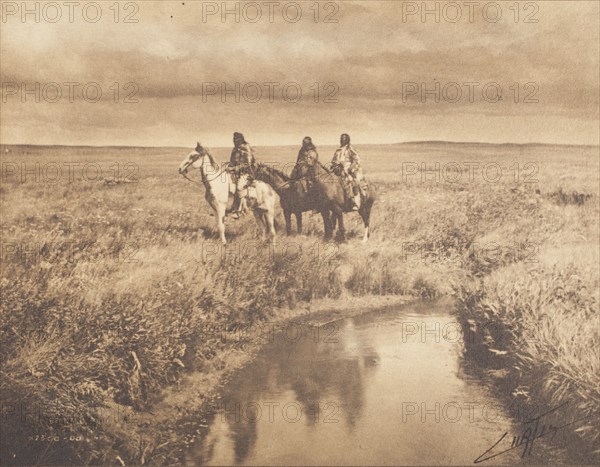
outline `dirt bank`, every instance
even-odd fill
[[[220,388],[225,384],[232,373],[250,362],[260,349],[269,339],[269,334],[264,332],[252,332],[246,333],[232,332],[222,337],[228,344],[209,361],[203,362],[202,369],[187,374],[176,384],[165,389],[146,411],[133,413],[130,409],[122,408],[125,413],[128,409],[133,416],[132,419],[115,426],[113,432],[121,434],[120,441],[111,447],[114,459],[127,465],[135,464],[170,465],[184,462],[182,456],[185,449],[196,437],[201,436],[206,426],[202,418],[201,408],[218,400]],[[412,301],[410,297],[388,296],[367,296],[363,297],[347,297],[340,299],[323,299],[291,309],[281,309],[268,323],[268,329],[275,329],[291,322],[305,326],[319,326],[333,321],[374,311],[396,308]]]

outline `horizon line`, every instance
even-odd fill
[[[390,146],[420,144],[472,144],[477,145],[510,146],[564,146],[587,147],[600,147],[600,143],[593,144],[587,143],[557,143],[535,142],[518,143],[514,142],[504,142],[466,141],[432,140],[417,140],[413,141],[397,142],[394,143],[368,142],[357,144],[357,146],[364,145],[373,145]],[[117,144],[104,145],[84,144],[47,144],[25,143],[0,143],[0,146],[19,146],[42,147],[66,147],[105,148],[142,148],[146,149],[157,148],[180,148],[184,149],[192,146],[164,145],[131,145],[127,144],[123,145]],[[264,145],[258,144],[252,146],[259,147],[282,147],[286,146],[295,147],[300,144],[274,144]],[[229,146],[210,146],[214,148],[229,148]],[[324,144],[320,146],[335,146],[338,144]]]

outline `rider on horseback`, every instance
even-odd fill
[[[226,170],[231,173],[236,185],[236,189],[234,201],[231,211],[235,219],[239,218],[239,214],[241,211],[241,204],[243,192],[245,188],[240,178],[243,174],[248,174],[255,163],[255,159],[252,148],[245,140],[244,135],[235,131],[233,138],[234,147],[231,153],[229,165]]]
[[[333,170],[337,175],[341,175],[345,181],[343,184],[348,198],[352,203],[352,210],[357,211],[360,207],[361,199],[361,195],[366,196],[366,191],[364,185],[364,179],[360,159],[356,150],[350,144],[350,135],[343,133],[340,138],[340,148],[336,150],[331,165]]]
[[[298,154],[296,164],[291,174],[291,179],[299,181],[305,192],[307,192],[311,184],[315,179],[315,173],[318,166],[318,154],[316,148],[312,142],[311,138],[307,136],[303,139],[301,148]]]

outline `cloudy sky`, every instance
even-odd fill
[[[33,11],[39,3],[39,19],[34,12],[23,17],[22,2],[2,2],[1,43],[1,137],[2,143],[190,146],[198,139],[211,146],[230,145],[232,131],[241,131],[255,145],[296,144],[307,134],[319,144],[336,144],[341,132],[348,132],[358,144],[430,140],[599,144],[599,2],[520,2],[517,10],[512,2],[482,2],[470,8],[465,2],[426,2],[432,12],[423,16],[422,3],[397,1],[331,2],[316,2],[227,2],[230,13],[223,17],[222,2],[187,1],[121,2],[118,12],[113,2],[82,2],[71,11],[62,1],[48,7],[44,2],[25,2]],[[221,92],[235,89],[238,82],[240,94]]]

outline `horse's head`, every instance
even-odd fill
[[[202,167],[204,158],[207,154],[206,149],[199,143],[197,143],[196,149],[189,153],[179,166],[179,173],[183,175],[187,173],[187,172],[190,167],[194,168],[198,168]]]

